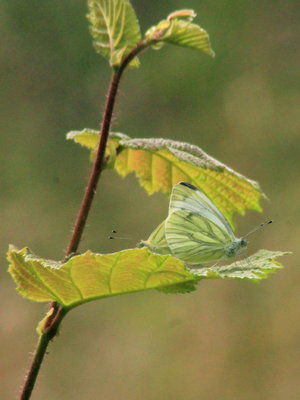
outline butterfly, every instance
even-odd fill
[[[196,187],[186,182],[181,182],[174,185],[170,198],[168,218],[156,228],[147,241],[141,242],[141,246],[148,246],[151,251],[161,254],[171,254],[183,261],[189,264],[200,265],[204,263],[214,262],[239,255],[242,251],[242,249],[247,247],[248,242],[245,237],[239,238],[235,237],[231,226],[222,213],[205,194]],[[259,228],[256,228],[247,235]]]

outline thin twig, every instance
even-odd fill
[[[142,40],[124,59],[121,65],[115,69],[112,75],[107,94],[106,102],[104,110],[102,122],[100,128],[100,138],[96,158],[91,171],[80,207],[75,222],[74,226],[66,252],[66,256],[77,251],[92,203],[103,167],[107,142],[109,135],[110,125],[120,80],[125,69],[135,56],[151,43]],[[31,394],[49,343],[56,335],[60,324],[69,309],[60,306],[57,302],[53,302],[49,305],[52,312],[44,322],[44,332],[40,337],[27,375],[23,386],[21,392],[20,400],[26,400],[30,399]]]
[[[31,394],[36,381],[37,376],[44,358],[49,343],[57,333],[58,328],[62,320],[68,311],[67,309],[63,308],[56,315],[56,317],[53,321],[51,328],[46,330],[39,338],[32,362],[27,375],[26,374],[25,382],[22,389],[20,400],[26,400],[30,399]]]
[[[99,179],[102,171],[107,141],[108,140],[109,132],[113,110],[115,104],[116,96],[119,84],[123,71],[133,58],[146,46],[146,42],[140,42],[136,47],[124,60],[120,67],[113,73],[109,87],[102,123],[100,129],[100,141],[98,146],[96,158],[87,184],[82,202],[75,223],[71,238],[66,252],[66,256],[77,251],[91,206],[96,190]]]

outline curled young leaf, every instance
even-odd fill
[[[164,20],[160,21],[157,25],[152,27],[146,32],[145,36],[155,49],[159,49],[163,43],[168,43],[173,44],[203,52],[213,57],[215,54],[211,47],[208,33],[198,25],[191,22],[196,15],[193,10],[180,10],[172,13]]]

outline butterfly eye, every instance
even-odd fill
[[[242,238],[240,243],[241,247],[247,247],[248,243],[246,239]]]

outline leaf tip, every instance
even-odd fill
[[[195,11],[191,9],[181,9],[183,10],[178,10],[171,13],[167,16],[167,20],[170,21],[174,19],[184,19],[190,21],[192,21],[197,15]]]

